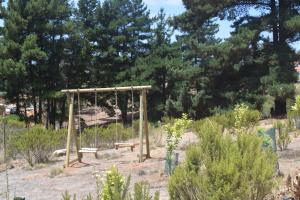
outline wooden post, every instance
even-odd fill
[[[149,135],[148,122],[147,109],[147,105],[146,90],[142,90],[143,102],[143,110],[144,126],[144,131],[146,139],[146,158],[151,158],[150,153]]]
[[[66,143],[66,154],[65,167],[69,167],[70,157],[70,150],[71,140],[73,125],[73,115],[74,99],[74,93],[67,93],[67,97],[69,106],[68,105],[69,109],[68,126],[67,145]]]
[[[141,90],[140,95],[140,100],[139,117],[139,141],[140,145],[139,154],[139,162],[142,162],[143,160],[143,111],[144,113],[143,104],[143,93]]]

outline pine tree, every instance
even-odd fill
[[[150,118],[159,119],[162,115],[166,114],[165,112],[166,102],[174,88],[174,70],[182,63],[180,56],[180,50],[177,44],[171,42],[171,38],[173,31],[169,25],[169,21],[166,17],[165,11],[161,9],[156,17],[154,22],[155,26],[152,31],[153,35],[151,39],[149,44],[151,45],[150,52],[146,57],[139,58],[137,63],[134,69],[134,79],[138,81],[140,85],[141,84],[149,84],[153,87],[150,94],[148,95],[149,101],[149,108]]]
[[[135,83],[131,80],[132,74],[132,69],[135,65],[138,58],[143,56],[148,53],[149,49],[148,41],[151,35],[151,21],[148,10],[144,3],[140,0],[107,0],[98,6],[97,12],[98,14],[97,19],[98,23],[97,36],[98,36],[96,40],[97,46],[95,49],[96,55],[95,62],[94,75],[95,84],[101,84],[102,86],[123,85],[132,85]],[[120,107],[123,122],[126,123],[127,119],[127,106],[129,98],[129,94],[118,94],[119,100],[119,109]]]
[[[47,108],[48,120],[54,126],[57,106],[57,91],[63,88],[60,65],[63,59],[65,42],[67,37],[67,22],[71,14],[70,6],[67,1],[61,0],[45,0],[31,1],[23,0],[19,1],[11,0],[8,4],[7,8],[4,13],[4,25],[3,50],[1,53],[1,70],[2,74],[6,79],[6,85],[10,98],[17,102],[17,109],[19,112],[20,97],[25,97],[24,102],[28,101],[33,102],[35,114],[35,122],[41,121],[42,105],[44,100],[47,99]],[[26,104],[23,105],[26,109]]]
[[[259,107],[264,100],[264,95],[271,94],[276,98],[277,106],[277,110],[282,111],[284,106],[284,100],[291,95],[293,90],[289,83],[295,81],[295,74],[293,68],[295,57],[295,52],[289,45],[290,42],[299,40],[299,35],[297,29],[299,10],[299,4],[297,1],[271,0],[247,1],[230,1],[232,0],[218,2],[193,0],[191,1],[183,1],[187,11],[181,15],[175,18],[175,23],[188,37],[188,41],[183,41],[187,49],[187,53],[186,58],[192,61],[194,65],[199,67],[200,72],[199,76],[207,81],[196,81],[205,86],[202,90],[206,92],[209,96],[213,97],[212,105],[220,105],[225,107],[239,101],[248,101],[255,104]],[[213,32],[217,30],[217,25],[213,20],[217,18],[233,21],[233,26],[235,30],[230,38],[224,42],[215,41],[211,44]],[[249,11],[252,9],[260,13],[259,15]],[[272,37],[267,36],[262,32],[269,32]],[[288,24],[292,24],[296,28],[292,28]],[[288,89],[283,92],[283,88]]]

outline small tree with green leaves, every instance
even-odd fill
[[[283,122],[279,121],[278,121],[274,123],[274,128],[277,129],[278,135],[277,139],[277,143],[279,147],[280,150],[286,150],[288,146],[291,142],[291,139],[289,134],[292,129],[292,125],[290,121]]]
[[[173,123],[169,123],[163,126],[165,130],[167,133],[167,137],[166,141],[167,145],[167,153],[168,155],[172,155],[172,154],[177,147],[183,134],[184,134],[184,131],[190,126],[191,120],[189,120],[187,115],[183,113],[182,118],[176,119],[175,119]]]
[[[167,152],[166,159],[166,170],[168,174],[171,174],[172,170],[172,157],[175,149],[176,149],[185,130],[190,126],[191,122],[186,114],[183,114],[182,117],[183,118],[175,119],[173,123],[169,123],[165,125],[164,126],[165,131],[167,132],[167,136],[166,143],[167,143],[166,148]]]

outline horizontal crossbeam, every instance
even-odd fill
[[[134,90],[135,91],[144,90],[148,90],[152,88],[150,85],[146,85],[148,86],[135,86],[119,87],[101,88],[95,88],[77,89],[67,89],[61,90],[61,92],[66,93],[82,93],[101,92],[110,92],[114,91],[123,92]]]

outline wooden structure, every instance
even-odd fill
[[[84,148],[80,149],[79,140],[76,134],[75,130],[74,109],[74,94],[85,93],[94,93],[115,92],[140,91],[139,118],[139,144],[127,143],[115,143],[115,148],[117,149],[123,147],[130,147],[132,151],[135,146],[139,145],[139,162],[143,162],[143,157],[150,158],[149,134],[148,127],[147,104],[147,99],[146,97],[147,91],[151,89],[151,86],[130,86],[128,87],[123,87],[101,88],[75,89],[67,89],[60,91],[67,94],[68,106],[69,110],[68,125],[68,131],[66,149],[66,154],[65,167],[69,167],[71,163],[77,162],[81,162],[82,157],[84,153],[94,153],[97,157],[97,148]],[[70,161],[70,156],[71,144],[72,138],[74,138],[77,156],[76,160]],[[143,155],[143,148],[144,134],[146,141],[145,140],[146,147],[146,155]]]

